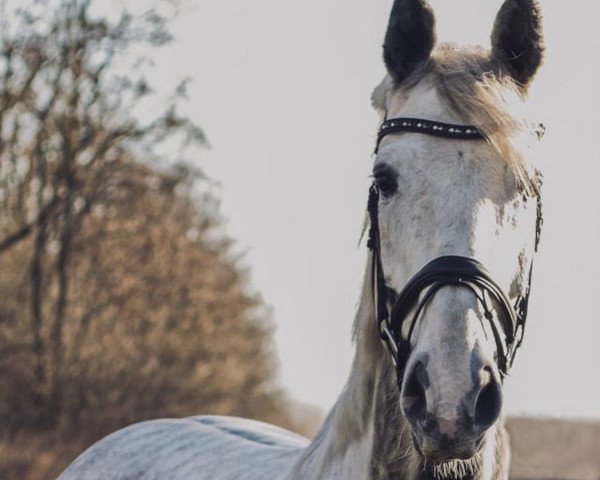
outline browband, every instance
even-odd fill
[[[379,128],[375,153],[377,153],[381,140],[387,135],[392,133],[409,132],[423,133],[429,135],[452,139],[484,139],[484,136],[477,127],[469,125],[458,125],[415,118],[394,118],[383,122]]]

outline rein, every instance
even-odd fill
[[[377,187],[374,183],[369,190],[368,210],[370,221],[368,247],[372,253],[372,287],[380,335],[388,350],[396,367],[399,389],[402,384],[405,365],[410,355],[412,335],[421,313],[439,291],[446,286],[456,286],[468,289],[473,292],[481,305],[486,319],[491,327],[496,345],[498,367],[503,377],[509,374],[516,352],[522,342],[526,322],[533,267],[533,260],[526,285],[513,306],[508,297],[493,279],[483,265],[475,259],[461,256],[442,256],[434,259],[413,276],[399,293],[386,285],[382,262],[378,212],[380,195]],[[456,125],[411,118],[395,118],[384,122],[378,131],[376,153],[382,139],[390,133],[415,132],[452,139],[473,140],[486,139],[475,126]],[[541,198],[537,193],[537,214],[535,238],[535,252],[537,252],[543,222]],[[408,335],[405,339],[402,334],[402,327],[408,322]],[[497,305],[500,311],[496,312],[493,305]]]

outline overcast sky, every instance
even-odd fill
[[[207,132],[212,147],[198,159],[200,166],[221,185],[218,191],[229,234],[238,240],[238,251],[247,251],[245,263],[251,267],[252,284],[273,308],[278,353],[281,364],[281,381],[294,397],[327,409],[333,404],[347,377],[353,352],[350,334],[365,258],[365,246],[357,246],[364,214],[374,136],[378,121],[368,101],[372,90],[385,73],[381,59],[381,44],[392,0],[192,0],[176,24],[177,43],[158,57],[157,81],[166,83],[181,76],[191,75],[189,112]],[[546,208],[542,245],[537,261],[526,339],[507,385],[507,412],[600,417],[600,325],[598,279],[600,268],[600,152],[599,37],[596,32],[599,9],[596,2],[543,1],[547,35],[547,62],[532,95],[532,103],[547,126],[544,203]],[[499,0],[440,0],[432,2],[437,14],[439,39],[466,43],[487,43]]]

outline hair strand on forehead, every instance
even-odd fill
[[[505,75],[501,75],[497,66],[484,49],[475,48],[465,51],[464,47],[459,50],[450,44],[443,44],[435,50],[424,75],[429,76],[439,90],[440,97],[448,109],[458,115],[465,123],[475,125],[484,135],[487,141],[511,167],[517,179],[527,193],[536,194],[539,188],[538,181],[532,173],[532,169],[526,162],[520,148],[528,148],[528,143],[536,137],[533,125],[539,125],[526,118],[522,111],[524,100],[524,93],[513,79]]]

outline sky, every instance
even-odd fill
[[[236,250],[244,253],[252,285],[272,308],[281,382],[294,398],[329,410],[347,379],[353,353],[351,329],[364,267],[366,246],[358,244],[364,217],[373,146],[378,120],[370,105],[370,92],[384,75],[381,45],[392,0],[189,0],[175,26],[176,43],[156,56],[156,82],[167,85],[186,75],[192,78],[186,110],[204,129],[212,146],[198,157],[198,164],[216,183],[228,234],[237,240]],[[543,158],[545,221],[541,247],[537,260],[526,338],[506,386],[505,407],[508,413],[600,418],[600,315],[597,308],[600,264],[600,137],[598,130],[600,37],[596,33],[599,8],[596,2],[544,0],[547,55],[545,65],[531,93],[531,106],[547,127]],[[489,35],[500,0],[433,0],[440,40],[489,45]]]

